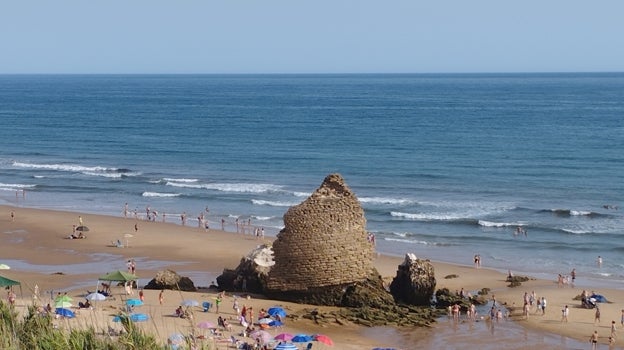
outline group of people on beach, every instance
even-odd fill
[[[222,232],[226,230],[226,225],[230,225],[230,224],[236,228],[236,233],[248,234],[248,233],[254,236],[258,239],[264,239],[264,227],[252,226],[251,217],[244,221],[241,221],[237,216],[233,223],[229,223],[225,218],[220,218],[221,228]],[[148,205],[146,208],[144,216],[140,215],[137,209],[130,211],[128,203],[125,203],[122,213],[125,218],[129,218],[130,214],[136,220],[156,221],[156,217],[160,216],[163,223],[167,221],[167,216],[165,212],[159,213],[158,211],[154,210]],[[210,229],[210,220],[207,218],[210,211],[207,206],[204,210],[200,211],[197,217],[197,222],[198,228],[208,230]],[[188,218],[186,211],[183,211],[179,216],[179,223],[183,226],[187,226]],[[135,232],[138,232],[138,224],[135,224]]]

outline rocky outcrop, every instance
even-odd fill
[[[198,291],[191,279],[187,277],[183,277],[179,275],[174,271],[170,270],[164,270],[158,272],[155,278],[150,281],[143,289],[154,289],[161,290],[165,289],[187,291]]]
[[[326,177],[320,187],[308,198],[300,204],[290,208],[284,216],[285,227],[281,230],[273,244],[275,264],[269,272],[265,290],[266,295],[277,299],[301,302],[318,303],[325,305],[341,305],[345,290],[350,286],[365,283],[374,272],[372,261],[374,248],[368,238],[364,213],[360,203],[339,174],[331,174]]]
[[[436,282],[433,265],[427,260],[418,259],[414,254],[407,253],[404,262],[398,266],[397,273],[390,286],[390,291],[397,302],[413,305],[429,305],[432,296],[435,290]]]
[[[235,269],[224,269],[223,274],[217,277],[218,288],[223,290],[256,293],[263,293],[269,271],[275,263],[273,259],[273,252],[270,246],[266,245],[260,245],[246,256],[241,259],[239,266]]]

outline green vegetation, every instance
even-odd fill
[[[172,349],[168,345],[162,344],[152,335],[146,334],[127,317],[120,315],[124,331],[120,336],[114,336],[97,332],[94,328],[84,329],[74,329],[69,331],[56,328],[53,321],[53,315],[39,312],[34,306],[29,306],[25,316],[21,319],[17,312],[9,305],[0,300],[0,349],[7,350],[55,350],[59,349],[76,350],[117,350]],[[182,344],[177,348],[181,350],[191,348],[191,340],[187,338],[186,344]],[[209,345],[198,345],[193,349],[206,350],[212,349]]]

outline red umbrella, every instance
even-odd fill
[[[326,335],[320,334],[318,334],[314,336],[314,340],[325,344],[331,346],[335,345],[334,344],[333,340]]]

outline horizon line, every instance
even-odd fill
[[[46,75],[50,76],[54,75],[93,76],[110,76],[114,75],[121,76],[125,75],[131,76],[168,75],[188,76],[195,75],[230,76],[251,76],[274,75],[282,75],[286,76],[305,75],[311,76],[316,75],[336,76],[341,75],[501,75],[505,74],[514,75],[527,75],[532,74],[537,75],[558,74],[622,74],[624,71],[502,71],[464,72],[458,71],[456,72],[313,72],[257,72],[253,73],[249,72],[208,73],[200,73],[192,72],[180,73],[170,72],[118,73],[113,72],[101,73],[80,73],[58,72],[54,73],[50,72],[26,73],[12,73],[0,72],[0,76],[23,76]]]

